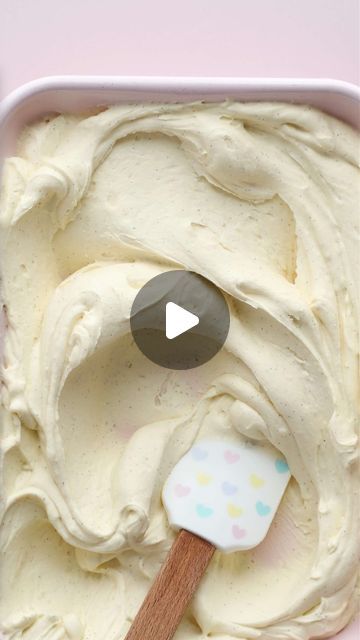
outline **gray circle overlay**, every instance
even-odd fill
[[[228,306],[222,293],[215,285],[205,278],[193,272],[182,270],[174,270],[158,275],[146,283],[139,291],[132,305],[130,323],[133,337],[138,347],[145,356],[158,365],[172,370],[186,370],[203,365],[218,353],[224,344],[229,331],[230,317]],[[166,337],[166,305],[170,301],[199,317],[199,324],[171,340]]]

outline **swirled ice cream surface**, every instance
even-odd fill
[[[359,544],[357,449],[357,303],[359,187],[359,138],[354,129],[309,107],[281,104],[228,102],[220,104],[120,105],[87,116],[61,115],[32,125],[22,134],[17,156],[5,161],[0,209],[2,294],[6,309],[1,420],[1,574],[0,629],[10,640],[122,640],[174,539],[161,502],[162,487],[172,468],[193,444],[205,438],[253,439],[271,443],[287,458],[293,476],[267,539],[255,550],[225,556],[218,551],[176,635],[176,640],[216,639],[302,640],[330,637],[346,625],[356,612]],[[172,371],[153,364],[142,355],[131,338],[129,316],[135,294],[153,275],[182,268],[204,275],[224,292],[231,312],[230,331],[223,350],[208,363],[191,371]]]

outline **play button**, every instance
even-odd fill
[[[158,365],[171,369],[190,369],[204,364],[217,354],[224,344],[228,333],[230,319],[228,307],[222,292],[210,281],[196,273],[183,270],[173,270],[161,274],[148,281],[139,291],[132,305],[130,320],[132,335],[137,345],[145,356]]]
[[[194,314],[181,307],[175,303],[170,302],[166,304],[166,337],[171,340],[182,334],[199,324],[199,318]]]

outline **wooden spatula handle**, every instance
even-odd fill
[[[176,539],[167,557],[163,566],[144,601],[127,635],[125,640],[171,640],[196,589],[215,551],[215,547],[210,543],[182,529]]]

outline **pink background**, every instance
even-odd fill
[[[20,84],[40,76],[58,74],[174,75],[191,75],[328,77],[360,83],[359,0],[61,0],[0,0],[0,93],[4,95]]]
[[[4,96],[19,85],[41,76],[58,74],[151,75],[294,77],[324,77],[340,79],[360,84],[360,29],[359,0],[178,0],[61,0],[0,0],[0,97]],[[337,636],[335,640],[358,640],[358,627],[352,626]]]

